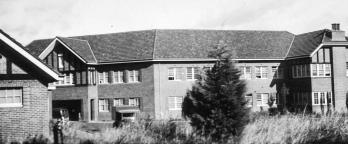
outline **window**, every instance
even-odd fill
[[[124,106],[124,99],[122,98],[115,98],[114,101],[114,106]]]
[[[197,67],[187,67],[186,79],[189,80],[197,80],[199,76],[199,68]]]
[[[129,71],[128,72],[128,82],[132,83],[139,82],[139,78],[140,74],[139,76],[139,70],[131,70]]]
[[[129,104],[127,105],[132,106],[139,106],[139,98],[129,98]]]
[[[99,84],[107,84],[109,81],[109,72],[98,72]]]
[[[108,112],[109,110],[109,100],[107,99],[99,99],[99,111],[104,112]]]
[[[255,69],[255,74],[257,79],[266,79],[267,77],[268,72],[267,67],[268,66],[256,66]]]
[[[272,66],[272,72],[274,75],[272,76],[276,79],[282,79],[283,77],[283,68],[281,67],[276,66]]]
[[[312,76],[315,77],[330,77],[331,75],[331,64],[311,64],[312,72]]]
[[[4,56],[0,55],[0,74],[6,74],[7,73],[7,69],[6,58]]]
[[[55,83],[55,85],[59,86],[62,85],[73,85],[74,83],[74,77],[73,73],[66,73],[62,75],[64,76],[63,79]]]
[[[253,101],[252,94],[247,94],[245,97],[245,98],[247,102],[247,107],[252,107],[253,105]]]
[[[171,67],[173,68],[169,68],[168,71],[168,80],[183,80],[184,72],[183,73],[183,68],[181,67]]]
[[[22,105],[22,98],[23,94],[22,92],[22,88],[1,88],[0,91],[0,107],[21,107]]]
[[[346,62],[346,76],[348,76],[348,62]]]
[[[257,98],[257,106],[267,106],[268,104],[269,94],[267,93],[258,93],[256,94]]]
[[[62,53],[58,53],[58,68],[63,68],[64,67],[63,62],[63,54]]]
[[[113,78],[113,83],[123,83],[124,82],[123,77],[123,71],[114,71]]]
[[[251,79],[251,66],[241,66],[240,69],[241,73],[241,77],[239,78],[244,79]]]
[[[183,97],[181,96],[169,96],[168,99],[168,104],[169,110],[181,110],[182,108]]]
[[[331,92],[313,92],[312,94],[313,98],[312,96],[312,101],[313,105],[321,105],[332,104],[332,96]]]

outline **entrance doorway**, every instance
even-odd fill
[[[90,112],[91,116],[90,114],[91,118],[90,116],[91,121],[94,121],[95,119],[95,111],[94,113],[95,109],[95,101],[96,100],[92,99],[90,101]]]
[[[53,100],[52,103],[52,107],[55,108],[64,108],[68,110],[69,116],[69,120],[72,121],[78,121],[81,116],[82,119],[82,100]]]

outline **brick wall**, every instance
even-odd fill
[[[36,80],[2,80],[0,83],[0,87],[23,87],[23,107],[9,108],[4,108],[0,107],[0,143],[5,141],[21,141],[27,137],[31,135],[38,135],[42,134],[47,136],[49,132],[49,98],[48,94],[47,87],[42,84]]]

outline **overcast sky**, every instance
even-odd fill
[[[297,34],[327,28],[331,28],[331,23],[341,23],[341,29],[348,31],[348,0],[58,0],[54,1],[50,0],[0,0],[0,28],[20,42],[25,45],[35,39],[48,38],[59,36],[72,36],[90,34],[110,33],[117,32],[150,29],[213,29],[236,30],[285,30]]]

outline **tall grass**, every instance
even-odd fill
[[[250,123],[245,127],[242,133],[239,137],[234,137],[230,139],[229,143],[254,144],[275,143],[286,144],[291,143],[295,144],[310,143],[316,144],[319,143],[348,143],[348,123],[347,116],[339,114],[333,114],[325,116],[309,115],[291,115],[293,114],[284,115],[268,116],[267,113],[258,113],[252,115]],[[104,127],[99,131],[95,132],[86,131],[83,124],[79,123],[73,123],[64,128],[64,143],[91,144],[98,144],[137,143],[165,143],[169,144],[180,143],[186,144],[197,143],[213,143],[209,137],[202,137],[195,134],[188,122],[160,121],[146,121],[142,120],[119,128],[112,128]]]

